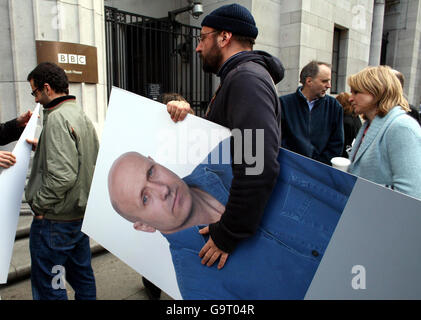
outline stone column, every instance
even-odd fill
[[[403,10],[400,11],[400,21],[402,21],[402,25],[398,32],[397,44],[397,48],[393,67],[402,72],[405,76],[404,92],[406,95],[409,102],[415,105],[419,105],[421,94],[420,86],[421,88],[421,61],[420,57],[421,39],[421,0],[401,0]]]
[[[98,61],[98,72],[99,84],[74,83],[70,84],[70,94],[75,95],[79,103],[93,122],[100,135],[105,117],[107,103],[106,84],[106,69],[104,7],[104,0],[0,0],[0,26],[3,31],[0,35],[1,46],[0,51],[1,62],[0,67],[0,115],[1,121],[5,121],[28,109],[33,109],[35,105],[34,99],[30,94],[30,87],[26,80],[28,73],[36,66],[37,62],[35,40],[73,42],[97,47]]]
[[[375,0],[373,11],[372,29],[371,38],[370,50],[369,61],[369,65],[376,66],[380,64],[381,52],[383,29],[384,16],[385,8],[385,0]]]

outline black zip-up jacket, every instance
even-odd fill
[[[231,138],[231,151],[233,178],[228,201],[224,213],[219,221],[210,225],[210,234],[217,247],[226,252],[231,253],[239,242],[253,235],[259,226],[265,207],[276,181],[279,171],[279,165],[277,159],[280,143],[280,119],[281,115],[280,104],[275,85],[283,79],[284,69],[281,62],[276,58],[262,51],[247,51],[234,56],[227,60],[217,74],[220,78],[220,87],[210,105],[207,119],[241,133],[243,139],[242,148],[234,150],[234,138]],[[252,155],[258,157],[256,163],[248,164],[243,154],[248,142],[252,147]],[[256,129],[263,129],[263,147],[256,144]],[[246,168],[258,171],[258,167],[262,167],[262,173],[255,175],[246,174]],[[251,129],[251,138],[244,145],[245,130]],[[234,151],[241,155],[241,163],[235,163]]]
[[[18,139],[22,133],[24,129],[24,127],[17,127],[17,123],[16,118],[5,123],[0,124],[0,145],[4,145],[9,143]]]

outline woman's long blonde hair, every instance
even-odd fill
[[[377,114],[381,117],[385,116],[392,108],[398,105],[407,112],[410,111],[408,102],[403,95],[403,90],[400,82],[389,66],[378,66],[376,67],[367,67],[355,74],[350,76],[348,79],[348,84],[353,92],[365,92],[370,94],[374,97],[377,108]]]

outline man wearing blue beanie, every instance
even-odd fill
[[[241,163],[233,162],[232,167],[233,178],[228,201],[222,219],[200,230],[201,235],[209,234],[209,239],[199,253],[202,263],[210,267],[219,259],[218,268],[222,268],[227,260],[238,244],[253,235],[258,228],[267,202],[278,177],[279,167],[277,160],[280,143],[280,104],[275,84],[281,81],[284,75],[284,68],[278,59],[262,51],[252,51],[258,32],[253,15],[243,6],[236,4],[229,4],[221,7],[213,11],[203,19],[201,32],[196,50],[202,61],[204,71],[216,74],[220,79],[220,84],[208,107],[206,119],[241,133],[245,150],[249,145],[257,161],[251,164],[244,155],[247,151],[235,150],[233,138],[231,140],[231,159],[239,159],[233,155],[241,152]],[[169,102],[166,107],[174,122],[184,119],[188,112],[192,112],[189,105],[181,102]],[[245,131],[252,132],[245,142]],[[260,172],[251,172],[258,167],[262,167]],[[258,135],[263,131],[263,139]]]

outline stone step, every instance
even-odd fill
[[[31,265],[29,247],[29,237],[25,237],[17,240],[15,240],[11,262],[9,269],[7,284],[5,285],[30,277]],[[100,253],[106,252],[106,250],[99,244],[92,239],[90,239],[90,245],[91,251],[93,256]]]
[[[33,216],[31,215],[22,214],[22,211],[20,217],[19,215],[18,226],[16,232],[15,241],[22,238],[30,236],[29,235],[30,228],[33,218]]]

